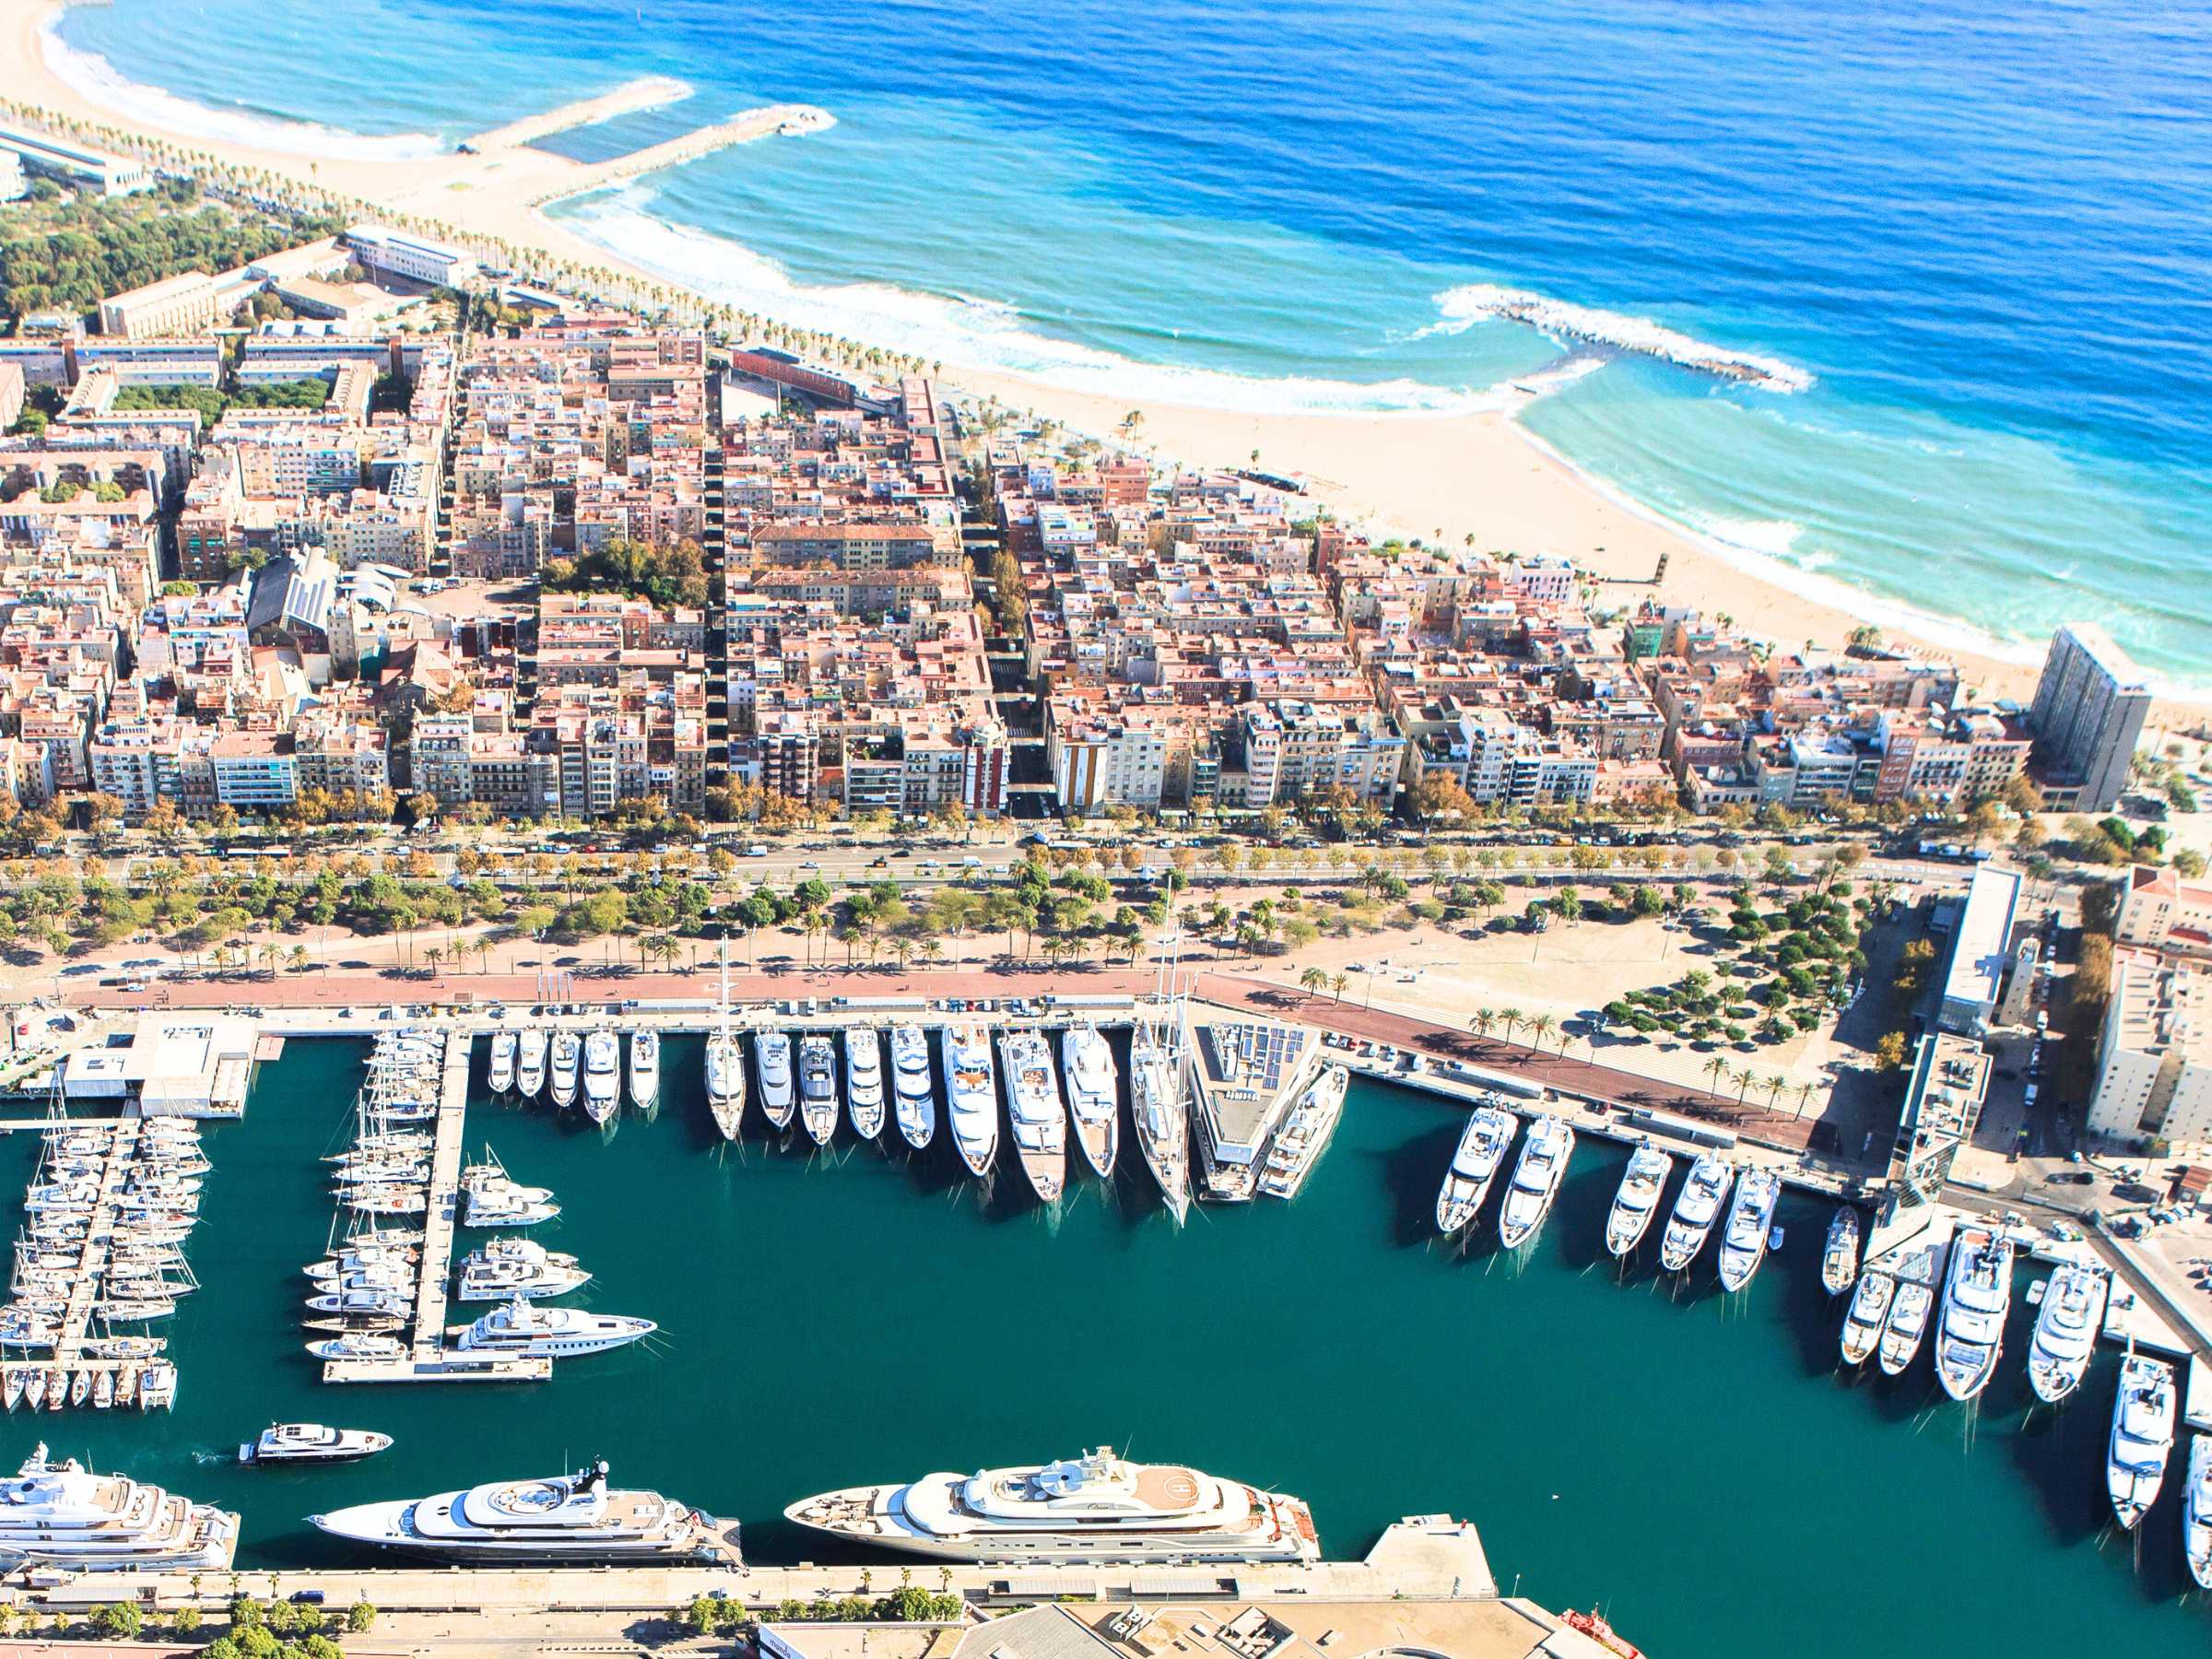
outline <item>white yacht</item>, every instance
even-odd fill
[[[458,1350],[526,1357],[567,1357],[600,1352],[638,1341],[657,1329],[653,1321],[629,1316],[602,1315],[570,1308],[547,1308],[517,1296],[466,1325],[448,1327]]]
[[[902,1024],[893,1027],[890,1038],[893,1113],[903,1139],[915,1150],[926,1149],[935,1134],[936,1105],[927,1040],[920,1026]]]
[[[875,1140],[884,1128],[886,1100],[880,1040],[873,1026],[853,1025],[844,1030],[845,1078],[848,1111],[854,1130],[863,1139]]]
[[[1756,1274],[1767,1253],[1771,1230],[1782,1190],[1781,1177],[1769,1170],[1747,1169],[1739,1181],[1735,1198],[1724,1230],[1720,1251],[1719,1277],[1723,1288],[1731,1293],[1744,1288]]]
[[[1318,1558],[1317,1534],[1304,1501],[1206,1475],[1188,1466],[1133,1465],[1103,1448],[1059,1462],[980,1471],[971,1476],[938,1472],[909,1484],[855,1488],[824,1494],[789,1506],[787,1520],[859,1545],[948,1560],[990,1563],[1185,1564],[1312,1560]]]
[[[1295,1197],[1319,1159],[1340,1120],[1349,1079],[1348,1070],[1340,1065],[1327,1065],[1300,1096],[1271,1139],[1257,1187],[1263,1195],[1287,1199]]]
[[[599,1460],[573,1476],[488,1483],[418,1500],[366,1504],[307,1518],[323,1532],[362,1544],[457,1561],[620,1562],[641,1560],[712,1559],[727,1566],[740,1565],[735,1524],[720,1522],[651,1491],[609,1489],[607,1464]]]
[[[1061,1041],[1061,1059],[1068,1109],[1077,1144],[1091,1170],[1101,1179],[1111,1180],[1118,1153],[1119,1115],[1118,1075],[1107,1039],[1091,1024],[1083,1024],[1065,1030]]]
[[[1529,1126],[1502,1206],[1500,1226],[1500,1242],[1510,1250],[1530,1240],[1545,1221],[1563,1181],[1575,1141],[1572,1130],[1558,1116],[1547,1114],[1536,1118]]]
[[[582,1085],[585,1112],[594,1124],[604,1125],[613,1117],[618,1106],[620,1090],[619,1043],[615,1032],[603,1028],[593,1030],[584,1040]]]
[[[516,1091],[524,1098],[533,1098],[541,1092],[545,1082],[548,1041],[545,1029],[533,1027],[524,1030],[519,1038],[515,1084]]]
[[[2198,1433],[2192,1436],[2183,1522],[2185,1559],[2194,1582],[2202,1588],[2212,1589],[2212,1434]]]
[[[1518,1120],[1512,1112],[1498,1106],[1481,1106],[1471,1112],[1438,1194],[1435,1213],[1439,1231],[1449,1237],[1475,1220],[1517,1131]]]
[[[1052,1205],[1063,1194],[1066,1177],[1067,1120],[1055,1080],[1050,1049],[1041,1035],[1032,1030],[1003,1032],[1000,1039],[1001,1059],[1006,1069],[1009,1114],[1014,1149],[1033,1191],[1041,1202]]]
[[[1133,1031],[1131,1050],[1131,1095],[1132,1119],[1139,1149],[1170,1213],[1179,1225],[1185,1219],[1190,1203],[1189,1145],[1189,1087],[1182,1069],[1172,1027],[1168,1022],[1141,1018]]]
[[[639,1111],[649,1115],[656,1110],[660,1082],[660,1041],[658,1033],[651,1030],[641,1030],[631,1035],[629,1056],[629,1087],[630,1099]]]
[[[190,1573],[227,1571],[231,1566],[239,1534],[239,1517],[120,1475],[97,1476],[73,1459],[53,1462],[41,1443],[13,1478],[0,1483],[0,1570],[29,1566],[73,1570],[140,1570]]]
[[[502,1030],[493,1033],[489,1050],[488,1086],[494,1094],[505,1094],[512,1088],[517,1053],[517,1037],[514,1031]]]
[[[1915,1281],[1900,1281],[1891,1300],[1890,1310],[1883,1327],[1878,1352],[1879,1367],[1884,1375],[1898,1376],[1911,1364],[1924,1342],[1934,1303],[1933,1288]]]
[[[1876,1350],[1897,1288],[1897,1282],[1887,1273],[1870,1270],[1860,1278],[1845,1314],[1841,1339],[1841,1357],[1845,1364],[1858,1366]]]
[[[387,1449],[393,1442],[390,1436],[374,1431],[335,1429],[317,1424],[276,1424],[262,1431],[256,1440],[239,1446],[239,1462],[245,1464],[349,1462],[366,1458]]]
[[[1939,1380],[1952,1399],[1971,1400],[1986,1385],[2001,1350],[2004,1323],[2010,1303],[2014,1247],[2010,1241],[1978,1226],[1962,1230],[1954,1242],[1937,1329],[1936,1359]]]
[[[987,1175],[993,1167],[998,1142],[998,1107],[994,1065],[989,1041],[982,1030],[975,1026],[949,1024],[941,1029],[940,1038],[948,1111],[947,1121],[956,1147],[970,1173],[980,1178]]]
[[[372,1333],[348,1332],[330,1338],[308,1343],[305,1347],[312,1356],[327,1360],[396,1360],[405,1359],[409,1351],[406,1344],[394,1336]]]
[[[2174,1439],[2176,1403],[2172,1369],[2167,1363],[2131,1352],[2124,1363],[2113,1412],[2108,1452],[2108,1488],[2116,1518],[2124,1529],[2133,1529],[2157,1499]]]
[[[2079,1264],[2058,1267],[2046,1283],[2029,1352],[2028,1368],[2031,1386],[2040,1400],[2054,1404],[2069,1395],[2080,1383],[2090,1362],[2102,1323],[2109,1288],[2109,1277],[2100,1269]]]
[[[1649,1230],[1673,1167],[1673,1158],[1663,1149],[1647,1145],[1638,1147],[1631,1155],[1609,1213],[1606,1230],[1606,1247],[1618,1258],[1633,1250]]]
[[[582,1043],[576,1032],[566,1029],[554,1032],[551,1041],[550,1091],[553,1103],[559,1110],[566,1110],[574,1104],[577,1097]]]
[[[579,1266],[573,1255],[551,1252],[533,1241],[517,1236],[492,1239],[462,1260],[456,1300],[464,1301],[503,1301],[521,1297],[534,1300],[563,1295],[582,1288],[593,1276]]]
[[[839,1115],[836,1059],[832,1043],[826,1034],[809,1031],[800,1039],[798,1065],[799,1112],[804,1129],[817,1146],[827,1146],[834,1136]]]
[[[1700,1155],[1693,1162],[1672,1211],[1662,1241],[1661,1265],[1669,1272],[1685,1271],[1701,1250],[1727,1200],[1735,1177],[1734,1168],[1723,1159],[1709,1153]]]
[[[747,1095],[744,1063],[737,1038],[722,1030],[707,1041],[704,1058],[705,1089],[709,1109],[718,1130],[725,1141],[737,1139],[741,1127]]]
[[[788,1129],[793,1120],[796,1101],[790,1038],[782,1031],[759,1031],[753,1035],[762,1108],[773,1126],[780,1131]]]
[[[1841,1205],[1836,1210],[1828,1230],[1822,1258],[1822,1278],[1824,1286],[1831,1295],[1840,1295],[1852,1288],[1860,1270],[1861,1229],[1857,1211],[1850,1205]]]

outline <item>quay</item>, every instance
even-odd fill
[[[684,101],[694,94],[691,86],[672,76],[649,76],[639,78],[599,97],[576,100],[478,134],[465,141],[477,151],[522,147],[573,129]]]
[[[538,208],[562,199],[595,192],[638,176],[683,164],[718,150],[776,135],[794,135],[822,131],[834,124],[834,118],[818,107],[803,104],[775,104],[743,112],[728,120],[600,162],[578,165],[530,197],[527,206]]]

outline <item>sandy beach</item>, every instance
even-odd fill
[[[1665,598],[1728,616],[1785,650],[1812,641],[1837,649],[1863,620],[1883,624],[1890,640],[1958,663],[1970,685],[1988,696],[2029,697],[2040,665],[1960,648],[1971,632],[1933,618],[1915,629],[1903,607],[1827,582],[1746,569],[1586,477],[1528,434],[1507,411],[1448,416],[1257,415],[1102,397],[947,360],[946,377],[962,388],[1046,417],[1072,430],[1119,441],[1133,407],[1143,415],[1126,441],[1171,460],[1241,466],[1255,451],[1265,470],[1305,475],[1314,499],[1342,517],[1383,532],[1496,550],[1562,554],[1604,581],[1604,601],[1630,605],[1656,593],[1650,578],[1665,557]],[[98,104],[63,79],[46,61],[42,33],[58,0],[0,0],[0,83],[17,101],[125,129],[524,247],[535,246],[573,263],[627,273],[643,287],[674,285],[540,214],[533,206],[638,171],[624,158],[589,167],[515,141],[673,96],[672,83],[636,82],[544,117],[527,118],[487,135],[480,153],[407,159],[309,158],[160,129],[138,112]],[[776,135],[805,105],[742,112],[721,123],[721,143]],[[2170,723],[2204,718],[2204,709],[2172,704],[2160,710]],[[700,128],[711,129],[719,112],[700,109]],[[675,159],[688,139],[663,147]]]

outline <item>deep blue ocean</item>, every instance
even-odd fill
[[[1560,342],[1468,310],[1469,286],[1496,282],[1780,359],[1815,377],[1801,394],[1749,391],[1643,357],[1619,356],[1535,403],[1521,418],[1571,459],[1750,565],[1794,567],[1798,587],[1847,584],[1866,614],[1934,613],[2029,659],[2058,619],[2097,618],[2168,682],[2212,686],[2212,11],[2125,0],[2023,6],[1621,0],[1601,5],[1363,0],[355,0],[337,15],[322,0],[119,0],[67,14],[62,38],[89,57],[71,73],[164,88],[207,108],[189,117],[209,133],[271,117],[335,129],[286,135],[294,147],[408,152],[649,73],[683,78],[694,98],[556,140],[569,154],[608,155],[771,99],[818,103],[839,120],[826,135],[739,147],[561,210],[629,254],[755,309],[942,359],[1030,371],[1085,387],[1245,408],[1455,409],[1568,355]]]

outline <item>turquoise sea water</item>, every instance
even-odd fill
[[[798,9],[751,0],[358,0],[338,29],[314,0],[120,0],[66,15],[76,76],[131,103],[168,88],[206,130],[307,119],[331,130],[284,135],[299,150],[409,152],[647,73],[682,77],[696,98],[557,140],[571,154],[608,154],[772,97],[820,103],[841,124],[823,135],[730,150],[562,210],[623,252],[752,308],[946,360],[1020,370],[1097,390],[1264,409],[1465,407],[1565,353],[1528,329],[1467,314],[1467,285],[1498,282],[1784,359],[1817,377],[1803,394],[1756,394],[1637,357],[1561,382],[1523,418],[1566,455],[1746,564],[1812,587],[1841,582],[1864,612],[1956,618],[1958,639],[2034,658],[2054,621],[2095,617],[2168,681],[2212,686],[2212,12],[2136,0],[2009,7],[1971,0],[1873,8],[1835,0],[1406,4],[1385,0],[1067,0],[1045,8],[944,0],[823,0]]]
[[[1977,1415],[1943,1403],[1924,1360],[1896,1385],[1836,1374],[1836,1310],[1817,1285],[1824,1208],[1786,1202],[1786,1243],[1742,1297],[1723,1299],[1706,1264],[1682,1292],[1601,1260],[1604,1219],[1623,1156],[1586,1141],[1549,1223],[1524,1263],[1441,1248],[1428,1218],[1458,1119],[1419,1095],[1357,1082],[1337,1137],[1296,1203],[1201,1209],[1177,1231],[1136,1177],[1110,1192],[1079,1181],[1056,1218],[1010,1199],[986,1206],[935,1158],[908,1164],[860,1147],[808,1158],[756,1140],[722,1149],[702,1105],[698,1040],[667,1044],[662,1112],[601,1135],[545,1111],[477,1102],[468,1129],[523,1181],[553,1186],[566,1209],[536,1235],[595,1272],[582,1303],[660,1320],[665,1335],[645,1347],[568,1362],[538,1387],[323,1388],[300,1347],[300,1266],[322,1253],[332,1212],[314,1159],[337,1138],[363,1050],[349,1042],[296,1042],[257,1078],[245,1123],[210,1131],[211,1174],[193,1258],[206,1287],[171,1324],[182,1385],[173,1417],[76,1412],[7,1421],[11,1457],[34,1439],[243,1512],[245,1566],[340,1559],[300,1518],[317,1510],[610,1459],[617,1476],[742,1521],[753,1559],[827,1559],[830,1547],[781,1523],[785,1502],[834,1486],[1062,1453],[1102,1441],[1294,1491],[1311,1500],[1330,1555],[1358,1554],[1395,1516],[1445,1510],[1477,1522],[1499,1580],[1554,1606],[1597,1603],[1652,1654],[1855,1656],[1874,1653],[2201,1654],[2208,1626],[2205,1597],[2184,1596],[2173,1483],[2135,1544],[2108,1526],[2100,1468],[2116,1361],[2107,1354],[2070,1409],[2030,1413],[2018,1362],[2029,1322],[2018,1300],[2005,1365]],[[394,1433],[395,1448],[367,1464],[318,1471],[241,1469],[234,1448],[271,1419],[330,1421]],[[29,1138],[0,1147],[0,1212],[17,1207]]]

